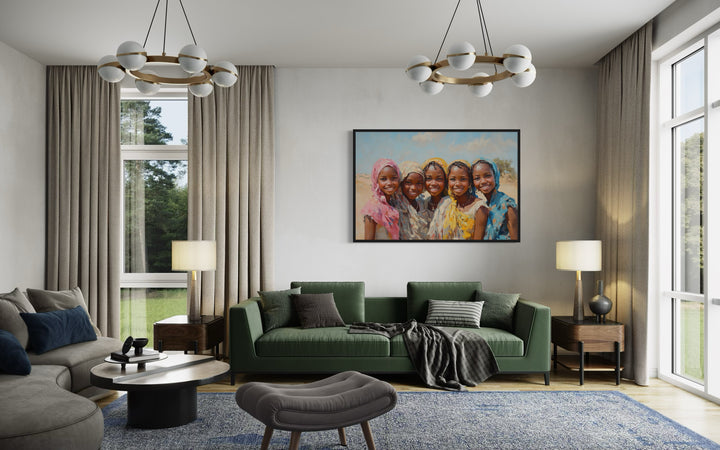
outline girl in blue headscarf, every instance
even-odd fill
[[[482,195],[487,202],[489,213],[483,240],[519,240],[517,205],[514,199],[499,190],[500,175],[497,166],[494,162],[481,159],[475,162],[472,167],[473,184],[478,196]]]

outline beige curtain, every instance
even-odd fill
[[[613,50],[600,61],[598,115],[598,188],[597,237],[603,241],[603,271],[595,278],[605,280],[606,294],[614,303],[614,319],[625,324],[625,351],[623,355],[623,376],[645,386],[648,382],[647,364],[648,276],[648,215],[650,86],[652,25],[650,22]]]
[[[238,83],[229,88],[216,87],[213,94],[205,98],[189,97],[189,220],[188,229],[189,239],[217,240],[217,270],[202,273],[201,286],[201,312],[205,315],[228,315],[228,308],[240,300],[256,295],[257,291],[272,285],[273,263],[274,158],[274,68],[266,66],[240,66]]]
[[[94,66],[48,66],[47,71],[47,159],[46,176],[47,182],[46,289],[63,290],[79,286],[84,294],[91,317],[103,334],[118,338],[120,331],[120,289],[119,285],[121,253],[121,159],[119,133],[120,93],[118,85],[102,81]]]

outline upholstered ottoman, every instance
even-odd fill
[[[291,385],[250,382],[239,387],[236,393],[236,402],[241,408],[266,425],[261,448],[264,450],[268,448],[274,429],[291,431],[290,450],[298,449],[301,432],[338,429],[341,444],[346,446],[344,427],[357,424],[361,425],[368,449],[375,449],[374,443],[368,421],[387,412],[395,407],[397,399],[395,389],[389,384],[358,372],[349,370],[309,384]]]

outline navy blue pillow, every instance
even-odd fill
[[[13,334],[4,330],[0,330],[0,372],[16,375],[28,375],[31,371],[31,364],[25,350]]]
[[[53,349],[80,342],[98,340],[86,311],[80,305],[72,309],[60,310],[38,313],[20,313],[28,328],[29,340],[29,346],[36,354],[41,354]]]

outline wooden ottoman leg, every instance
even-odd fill
[[[347,446],[346,434],[345,433],[344,428],[338,428],[340,443],[343,446]]]
[[[289,450],[298,450],[301,433],[300,431],[292,431],[291,433],[291,437],[289,446]]]
[[[369,425],[369,421],[365,421],[361,423],[361,427],[365,438],[368,449],[369,450],[376,450],[374,443],[372,434]]]
[[[269,444],[274,430],[270,426],[266,426],[261,446],[261,450],[266,450],[269,448]]]

